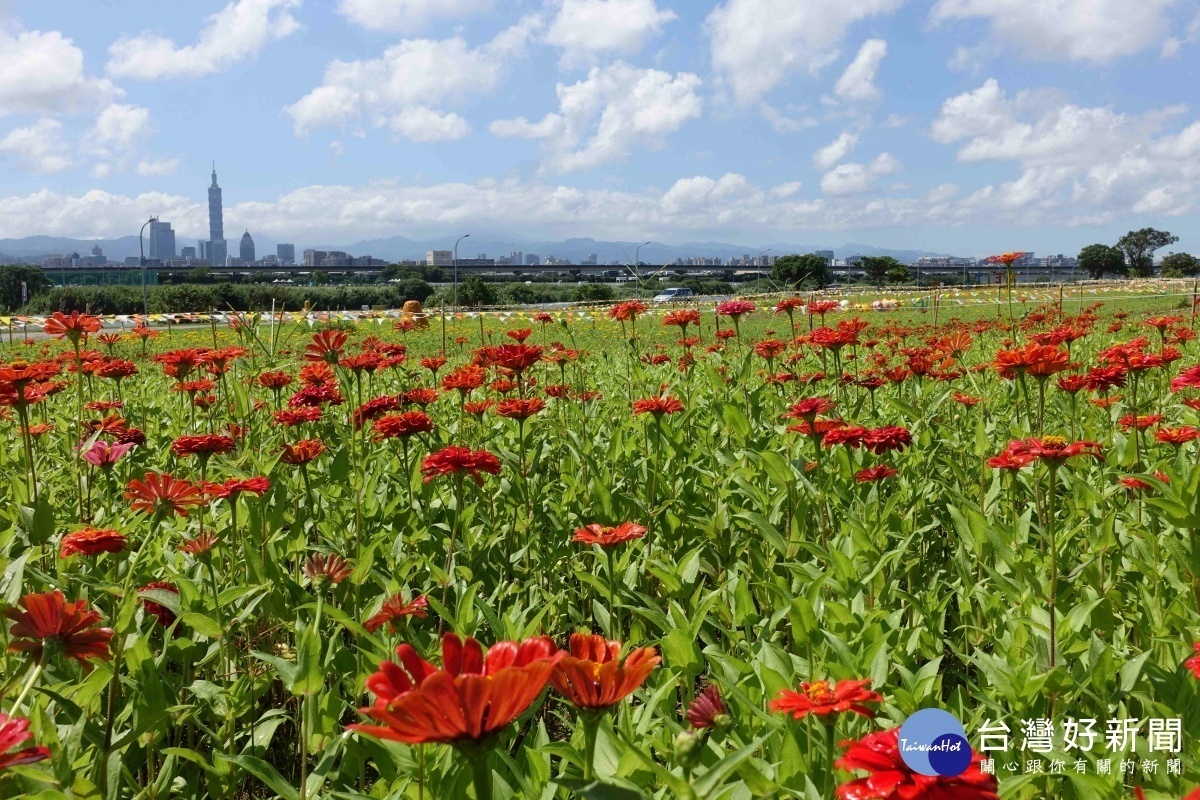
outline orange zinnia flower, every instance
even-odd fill
[[[284,444],[281,458],[283,462],[294,465],[305,465],[313,460],[326,450],[324,443],[317,439],[300,440],[294,444]]]
[[[795,719],[801,719],[811,713],[822,718],[848,711],[872,719],[876,712],[865,704],[876,704],[884,701],[881,695],[868,689],[871,684],[871,679],[859,680],[842,680],[832,687],[827,680],[801,684],[799,692],[783,689],[769,705],[770,710],[783,714],[789,714]]]
[[[643,538],[648,529],[631,522],[626,522],[614,527],[603,526],[598,523],[592,523],[580,528],[576,529],[572,538],[573,542],[598,545],[604,547],[610,547],[630,540]]]
[[[536,637],[520,642],[502,641],[485,651],[475,639],[447,633],[442,641],[443,665],[441,669],[422,659],[408,643],[395,649],[400,663],[385,661],[367,681],[367,688],[377,696],[373,705],[359,711],[378,724],[351,724],[348,729],[383,739],[413,744],[434,743],[473,745],[489,739],[527,710],[543,691],[561,654],[549,637]]]
[[[101,328],[101,323],[98,317],[73,311],[70,315],[64,315],[61,311],[57,311],[45,322],[44,332],[48,335],[58,339],[66,338],[75,344],[89,334],[98,332]]]
[[[427,614],[428,602],[424,596],[419,596],[410,601],[404,601],[402,594],[397,594],[384,601],[379,611],[364,622],[364,627],[369,633],[374,633],[386,624],[391,624],[394,630],[396,621],[407,617],[425,618]]]
[[[577,708],[595,710],[607,709],[616,704],[640,687],[655,667],[661,662],[661,658],[651,646],[633,650],[622,663],[620,657],[621,643],[607,640],[602,636],[576,633],[571,635],[569,645],[570,654],[562,658],[555,668],[550,680],[555,689]]]
[[[669,395],[655,397],[636,400],[633,404],[633,412],[635,416],[648,413],[658,418],[665,414],[674,414],[684,410],[684,405],[680,400]]]
[[[61,591],[25,595],[19,602],[19,609],[8,609],[3,615],[15,623],[10,630],[11,641],[8,648],[10,652],[27,652],[39,660],[46,649],[53,653],[59,653],[82,662],[90,658],[107,660],[110,656],[108,643],[113,635],[113,629],[93,627],[100,619],[100,613],[89,609],[85,600],[68,603]]]
[[[201,505],[202,499],[200,487],[185,480],[179,479],[167,474],[153,473],[146,473],[143,480],[131,480],[123,497],[132,501],[131,506],[134,510],[143,511],[147,513],[171,512],[188,517],[187,507]]]
[[[63,537],[60,547],[60,558],[67,558],[76,554],[88,556],[98,555],[102,553],[114,553],[123,551],[127,546],[127,541],[124,535],[115,530],[107,529],[97,529],[88,527],[67,534]]]

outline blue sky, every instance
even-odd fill
[[[276,240],[335,243],[398,235],[419,238],[477,229],[536,239],[576,236],[663,241],[863,243],[973,254],[1013,248],[1065,253],[1148,224],[1176,232],[1180,249],[1200,250],[1200,122],[1194,76],[1200,73],[1200,4],[1178,0],[633,0],[249,0],[173,3],[136,0],[0,0],[0,237],[48,234],[91,238],[132,234],[150,213],[172,221],[182,239],[205,234],[205,191],[213,158],[225,191],[227,237],[245,227]]]

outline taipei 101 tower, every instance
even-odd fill
[[[214,162],[211,185],[208,189],[210,240],[205,244],[205,257],[213,266],[225,266],[227,259],[227,244],[223,234],[223,220],[222,191],[217,182],[217,176]]]

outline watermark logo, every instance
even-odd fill
[[[919,711],[909,717],[902,725],[899,732],[899,743],[900,755],[907,766],[917,773],[932,777],[955,777],[965,772],[971,764],[973,755],[962,723],[952,714],[942,709],[928,708]]]

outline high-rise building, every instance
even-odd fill
[[[295,265],[295,244],[278,244],[276,253],[279,263],[285,265]]]
[[[247,229],[241,238],[239,251],[241,260],[248,264],[255,261],[255,247],[254,242]]]
[[[447,250],[429,250],[426,256],[426,263],[428,266],[443,267],[449,267],[454,265],[454,255],[453,251]]]
[[[224,266],[227,259],[227,244],[224,238],[223,229],[223,218],[222,191],[217,182],[217,176],[214,163],[212,174],[212,181],[208,190],[210,237],[206,252],[207,260],[214,266]]]
[[[830,250],[819,250],[814,252],[814,254],[825,259],[828,264],[832,265],[835,257],[834,251]]]
[[[162,261],[176,256],[176,247],[175,234],[169,222],[151,221],[149,227],[149,258]]]
[[[183,247],[180,251],[180,257],[184,259],[193,260],[197,259],[197,247]]]
[[[529,253],[525,255],[525,265],[532,266],[539,265],[541,261],[540,257],[536,254]]]

